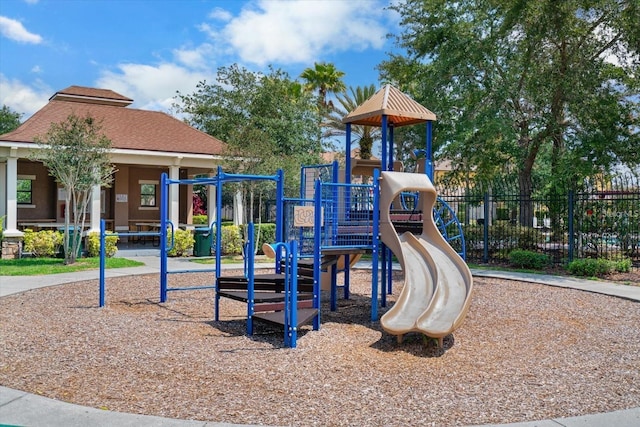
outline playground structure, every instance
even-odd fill
[[[310,322],[317,331],[321,322],[320,301],[322,287],[330,292],[330,310],[337,309],[338,274],[343,273],[344,298],[349,299],[349,269],[362,253],[371,253],[371,320],[377,322],[379,301],[386,307],[386,295],[391,292],[392,252],[405,271],[405,283],[398,302],[381,318],[381,325],[387,332],[399,336],[399,342],[404,334],[415,331],[437,339],[439,343],[460,325],[466,315],[472,290],[472,277],[464,261],[464,238],[455,214],[446,204],[436,208],[436,194],[432,184],[431,131],[435,115],[388,84],[346,117],[346,152],[351,153],[351,124],[382,126],[382,161],[363,161],[347,157],[344,180],[340,181],[337,164],[302,167],[300,198],[288,199],[283,196],[283,176],[281,170],[272,176],[229,174],[219,168],[216,177],[185,180],[169,180],[164,173],[161,182],[160,232],[144,234],[157,236],[160,241],[161,266],[160,281],[160,301],[165,302],[169,291],[215,288],[215,320],[219,321],[220,297],[247,303],[247,334],[252,335],[255,321],[284,327],[285,345],[295,348],[298,328]],[[200,184],[216,186],[217,213],[207,229],[215,235],[215,283],[186,288],[168,288],[168,274],[191,271],[167,271],[167,253],[171,248],[175,226],[167,218],[168,185]],[[276,184],[276,232],[272,252],[275,261],[274,274],[255,274],[254,263],[255,244],[253,224],[249,224],[244,250],[245,258],[244,274],[240,276],[222,276],[221,271],[221,219],[222,194],[224,183],[268,179]],[[393,128],[423,122],[427,124],[427,144],[424,173],[391,172],[399,165],[393,159]],[[421,224],[421,234],[417,237],[406,231],[400,238],[394,224],[398,219]],[[351,184],[351,172],[365,170],[373,176],[372,184]],[[104,254],[101,253],[100,305],[104,305]],[[401,197],[412,198],[413,207],[408,218]],[[454,250],[448,243],[453,240],[462,241],[462,252]],[[103,223],[101,248],[105,248]]]

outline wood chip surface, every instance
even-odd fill
[[[257,323],[254,336],[246,336],[246,305],[222,298],[219,323],[213,320],[214,295],[212,290],[171,292],[167,303],[159,303],[159,275],[107,279],[107,307],[98,308],[98,280],[39,289],[0,299],[0,385],[77,404],[117,411],[185,419],[278,426],[453,426],[526,421],[591,414],[640,406],[640,303],[586,292],[504,280],[476,278],[471,308],[463,326],[445,339],[443,349],[420,335],[407,335],[402,343],[381,330],[379,322],[370,322],[370,271],[354,271],[351,277],[352,299],[339,301],[339,310],[331,313],[324,302],[321,329],[301,328],[297,349],[283,348],[283,332]],[[213,284],[213,274],[195,273],[169,276],[169,287]],[[403,277],[398,272],[389,306],[400,292]]]

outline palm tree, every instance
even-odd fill
[[[306,68],[299,77],[306,81],[305,85],[305,90],[312,91],[318,90],[319,99],[319,103],[324,111],[332,106],[332,101],[327,102],[327,96],[332,93],[336,94],[345,91],[346,87],[342,79],[345,73],[336,69],[335,65],[331,63],[326,63],[314,63],[314,68]]]
[[[326,131],[323,136],[328,137],[340,136],[346,134],[346,126],[342,122],[343,117],[348,114],[376,93],[376,87],[373,85],[361,87],[349,87],[350,93],[345,92],[341,94],[336,94],[339,105],[331,109],[327,116]],[[360,146],[360,159],[370,159],[373,142],[381,137],[381,129],[373,126],[356,125],[352,125],[351,129],[353,140]]]

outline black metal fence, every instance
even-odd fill
[[[633,269],[640,269],[640,176],[628,173],[609,178],[593,179],[555,192],[551,191],[534,190],[531,197],[520,194],[517,180],[486,183],[446,180],[436,183],[439,196],[455,210],[464,230],[467,260],[476,263],[504,264],[514,249],[522,249],[546,254],[554,265],[566,265],[573,260],[585,258],[603,258],[613,260],[630,260]]]

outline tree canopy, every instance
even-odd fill
[[[70,239],[70,223],[73,223],[73,230],[84,230],[87,208],[92,196],[92,190],[96,185],[107,186],[111,183],[114,168],[110,161],[109,152],[111,148],[111,142],[102,132],[102,128],[99,122],[89,115],[81,117],[71,113],[64,122],[52,123],[46,134],[36,140],[41,148],[32,155],[34,159],[42,162],[47,168],[49,172],[65,189],[65,228],[64,239],[65,265],[75,262],[77,253],[81,242],[81,233],[74,233],[75,238]]]
[[[14,111],[9,107],[4,104],[0,110],[0,135],[10,132],[14,130],[20,126],[20,121],[22,114]]]
[[[344,117],[376,93],[376,89],[374,85],[359,87],[350,87],[348,92],[341,93],[337,93],[336,98],[339,104],[331,108],[327,117],[325,136],[328,137],[343,136],[346,132],[346,125],[341,121]],[[381,129],[373,126],[353,125],[351,129],[353,137],[352,141],[359,145],[360,149],[360,158],[365,159],[370,159],[372,155],[372,148],[374,141],[381,137]]]
[[[327,96],[331,94],[337,94],[345,91],[346,87],[342,79],[345,73],[336,69],[335,64],[322,62],[320,63],[314,63],[314,68],[307,68],[302,72],[300,77],[305,81],[304,88],[308,91],[313,92],[317,90],[318,92],[319,105],[325,110],[329,109],[333,106],[331,101],[327,101]]]
[[[176,106],[179,111],[186,114],[189,124],[227,143],[228,148],[226,166],[232,172],[271,175],[278,169],[283,169],[290,193],[296,194],[298,190],[300,164],[317,164],[322,150],[320,130],[318,126],[318,113],[313,95],[303,91],[300,83],[291,79],[284,71],[271,69],[268,74],[251,72],[236,65],[218,69],[215,83],[200,82],[194,94],[177,94],[180,104]]]
[[[544,179],[550,189],[557,182],[605,172],[621,164],[632,166],[640,161],[637,153],[640,146],[639,128],[640,6],[635,0],[470,0],[455,2],[440,0],[408,0],[390,7],[400,13],[402,33],[395,40],[407,52],[406,56],[393,55],[380,66],[383,77],[438,114],[439,121],[433,145],[441,155],[451,159],[457,169],[484,177],[512,173],[517,176],[521,194],[531,194],[534,178]],[[521,222],[530,223],[531,213],[525,208],[521,213]]]

